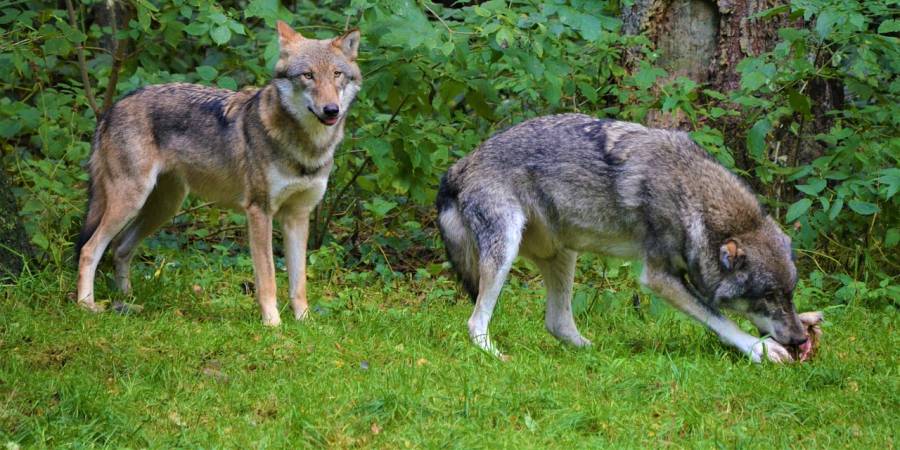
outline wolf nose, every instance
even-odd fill
[[[328,104],[323,107],[323,112],[325,116],[330,117],[335,117],[339,114],[340,110],[338,105],[334,104]]]
[[[794,338],[789,341],[788,345],[793,346],[800,346],[804,344],[808,341],[808,338],[804,336],[804,337],[798,339]]]

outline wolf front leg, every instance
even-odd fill
[[[790,362],[792,358],[787,350],[775,341],[769,338],[763,339],[755,337],[743,331],[735,324],[720,313],[708,307],[690,293],[681,280],[665,271],[657,268],[645,261],[645,266],[641,279],[642,283],[679,310],[699,321],[716,333],[723,342],[735,347],[747,355],[755,362],[760,362],[764,357],[773,362]]]
[[[250,205],[246,210],[248,222],[251,256],[253,262],[256,282],[257,296],[261,311],[263,324],[269,326],[277,326],[281,323],[277,306],[274,264],[272,246],[272,216],[256,205]]]
[[[307,316],[308,306],[306,287],[306,255],[309,227],[309,210],[304,208],[290,208],[283,213],[279,213],[284,235],[285,258],[289,277],[289,293],[295,319],[300,320]]]

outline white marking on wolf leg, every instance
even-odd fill
[[[773,340],[757,338],[745,332],[727,318],[721,315],[714,314],[687,291],[678,279],[661,270],[653,268],[646,260],[644,270],[641,276],[641,283],[669,302],[673,306],[702,323],[716,333],[723,342],[736,348],[748,356],[755,362],[760,362],[764,356],[773,362],[785,362],[792,361],[790,354],[779,344]]]
[[[747,353],[754,362],[760,362],[765,358],[772,362],[776,363],[791,362],[793,358],[788,350],[772,338],[767,337],[765,338],[756,338],[750,345],[750,349]]]
[[[490,261],[491,255],[487,254],[480,255],[479,269],[480,273],[479,293],[473,313],[468,322],[468,326],[471,339],[481,349],[501,359],[505,359],[504,355],[493,345],[489,335],[488,327],[501,290],[513,262],[518,252],[524,220],[523,216],[517,212],[513,212],[504,230],[505,238],[500,249],[502,259],[496,267],[494,261]]]
[[[491,354],[497,357],[501,357],[501,353],[497,347],[493,344],[490,338],[488,328],[497,300],[503,284],[508,273],[509,268],[508,265],[505,271],[502,267],[492,274],[481,273],[481,287],[476,304],[475,308],[468,322],[469,333],[472,340],[478,347]]]
[[[547,291],[545,321],[546,329],[560,341],[579,347],[590,346],[591,342],[580,334],[575,323],[571,306],[572,290],[577,254],[571,251],[563,250],[551,259],[535,260],[544,278]]]

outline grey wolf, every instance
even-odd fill
[[[490,338],[487,328],[503,284],[517,254],[532,260],[543,274],[546,290],[545,328],[559,340],[579,347],[591,344],[577,329],[572,315],[571,300],[576,258],[581,251],[641,260],[644,266],[640,282],[675,307],[710,328],[724,341],[757,361],[767,358],[778,363],[793,359],[787,348],[800,347],[808,338],[791,298],[797,279],[789,238],[761,207],[751,190],[730,172],[710,158],[686,133],[647,128],[641,125],[568,113],[529,120],[493,136],[450,168],[441,181],[436,202],[440,231],[449,257],[466,291],[476,302],[467,326],[473,342],[487,352],[503,357]],[[766,337],[759,338],[746,333],[722,313],[723,308],[745,314]]]
[[[168,84],[145,87],[123,97],[103,115],[95,132],[89,164],[90,194],[85,223],[76,249],[79,256],[77,302],[85,308],[97,312],[93,288],[97,264],[111,242],[117,285],[124,292],[130,292],[129,267],[138,243],[175,214],[189,191],[228,207],[239,208],[247,214],[250,248],[263,324],[279,325],[272,246],[273,218],[281,222],[289,280],[289,293],[295,318],[303,318],[307,311],[305,257],[310,210],[324,197],[335,149],[342,140],[347,112],[361,86],[362,78],[356,62],[360,35],[356,29],[329,40],[306,39],[283,22],[277,22],[280,52],[272,81],[262,88],[233,91],[189,84]]]

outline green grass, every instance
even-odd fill
[[[505,290],[491,328],[496,341],[513,359],[505,364],[478,351],[468,342],[465,324],[472,307],[448,280],[399,281],[387,284],[345,274],[311,280],[312,317],[303,324],[289,320],[278,329],[262,328],[255,304],[240,285],[253,277],[246,263],[233,266],[203,260],[208,255],[192,254],[161,265],[162,258],[135,265],[135,301],[146,308],[129,316],[85,313],[66,298],[74,285],[74,269],[47,270],[3,287],[0,302],[0,445],[30,447],[363,447],[558,448],[585,447],[759,447],[894,448],[898,428],[898,316],[894,307],[850,306],[828,309],[822,351],[812,363],[788,365],[756,365],[719,343],[713,335],[643,294],[640,308],[632,306],[633,276],[591,281],[579,288],[579,327],[595,344],[587,351],[560,346],[543,328],[543,290],[531,271],[521,271]],[[798,298],[800,310],[827,306],[827,298]],[[603,286],[599,299],[583,302],[590,283]],[[284,299],[285,279],[279,273],[279,289]],[[100,299],[113,294],[101,285]]]

